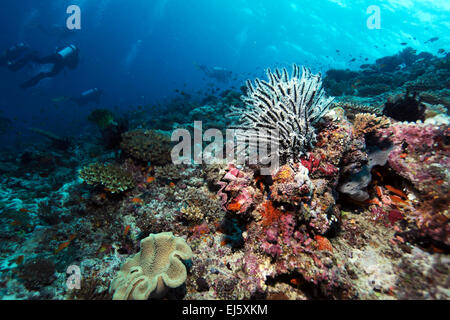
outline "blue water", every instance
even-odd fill
[[[49,1],[25,0],[21,1],[3,0],[0,6],[0,52],[21,40],[43,54],[51,54],[56,47],[73,43],[80,48],[81,59],[77,70],[67,70],[52,79],[46,79],[30,90],[22,91],[18,85],[37,71],[32,67],[13,74],[5,68],[0,68],[0,115],[13,120],[13,130],[1,137],[2,144],[23,141],[34,137],[26,128],[40,127],[64,136],[77,134],[89,129],[86,117],[97,106],[92,104],[81,108],[69,103],[55,103],[50,99],[65,96],[71,96],[93,87],[101,87],[105,92],[100,106],[124,112],[132,106],[149,105],[153,108],[174,97],[177,89],[190,93],[206,89],[213,80],[205,78],[195,64],[227,68],[233,72],[233,81],[227,84],[212,84],[222,89],[241,86],[246,79],[260,76],[266,67],[287,66],[295,63],[311,67],[314,72],[337,68],[359,69],[362,63],[372,63],[378,58],[397,53],[405,47],[404,43],[419,51],[427,51],[435,54],[440,47],[448,50],[450,35],[450,1],[441,0],[398,0],[392,1],[330,0],[305,1],[297,0],[213,0],[93,0]],[[37,26],[49,27],[54,25],[64,28],[68,15],[65,8],[73,4],[81,8],[81,29],[62,39],[56,34],[44,33]],[[371,4],[380,7],[381,29],[370,30],[365,23],[370,16],[366,11]],[[425,43],[431,37],[439,37],[438,41]]]

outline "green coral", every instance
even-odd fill
[[[109,164],[93,163],[82,169],[80,173],[80,178],[90,185],[100,185],[107,189],[110,193],[118,193],[133,188],[135,184],[133,177],[131,173],[117,165]]]

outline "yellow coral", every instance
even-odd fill
[[[273,179],[274,181],[278,182],[282,182],[293,181],[294,179],[294,172],[290,167],[289,165],[283,165],[274,176]]]
[[[114,292],[113,300],[144,300],[150,298],[162,297],[168,287],[175,288],[183,284],[187,277],[186,267],[180,259],[186,260],[192,258],[192,251],[184,239],[175,236],[170,232],[155,234],[151,234],[146,238],[141,241],[141,251],[128,259],[124,264],[116,277],[111,283],[110,292]]]
[[[201,209],[197,206],[187,206],[189,207],[184,207],[180,210],[184,215],[185,218],[190,221],[200,221],[204,219],[204,215]]]
[[[88,184],[93,185],[100,185],[107,189],[110,193],[116,193],[124,191],[133,188],[135,184],[134,180],[131,174],[126,170],[117,165],[112,164],[108,164],[94,163],[87,166],[82,169],[80,173],[80,178]]]
[[[359,136],[365,134],[379,130],[377,129],[388,127],[390,123],[388,118],[383,116],[379,117],[374,114],[370,113],[360,113],[355,116],[354,125],[354,129],[353,129],[355,136]]]

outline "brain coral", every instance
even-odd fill
[[[121,149],[133,158],[143,161],[150,161],[152,165],[164,165],[171,162],[171,141],[169,137],[151,130],[145,130],[139,129],[137,130],[129,131],[122,134],[122,138]]]
[[[186,260],[192,258],[192,252],[185,240],[179,237],[175,237],[171,232],[166,232],[157,234],[151,234],[146,238],[141,241],[141,251],[128,259],[124,264],[116,277],[111,283],[110,292],[115,291],[113,298],[115,300],[144,300],[150,298],[162,297],[168,287],[175,288],[181,285],[185,282],[187,275],[186,268],[181,259]]]

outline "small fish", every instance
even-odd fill
[[[381,173],[377,171],[374,171],[374,173],[382,179],[383,177]]]
[[[399,197],[400,196],[393,195],[391,196],[390,197],[390,198],[393,202],[397,204],[408,205],[408,203],[404,200]]]
[[[125,228],[123,235],[125,237],[126,237],[131,227],[130,225],[127,225]]]
[[[349,62],[353,62],[356,61],[356,58],[354,58],[349,61]]]
[[[21,208],[19,211],[23,213],[28,213],[31,211],[25,208]]]
[[[442,253],[445,251],[441,249],[440,248],[436,247],[433,245],[431,245],[431,247],[433,251],[433,252],[438,253]]]
[[[375,198],[368,200],[366,200],[366,203],[370,204],[374,204],[378,206],[382,206],[382,204],[379,199],[375,197]]]
[[[445,50],[441,48],[441,50],[440,48],[437,52],[438,54],[442,54],[445,53]]]
[[[172,182],[170,182],[169,187],[171,188],[175,188],[175,184]]]
[[[141,204],[141,206],[144,202],[141,198],[135,197],[131,199],[132,202],[136,204]]]
[[[54,254],[56,254],[63,250],[63,249],[67,248],[76,236],[75,234],[74,234],[70,236],[68,241],[61,243],[55,251]]]
[[[406,153],[402,153],[402,155],[401,153],[399,157],[403,159],[405,159],[406,158],[408,154]]]
[[[376,191],[376,192],[379,198],[382,198],[382,191],[381,187],[377,186],[375,187]]]
[[[102,244],[100,248],[98,250],[96,254],[98,255],[98,254],[108,251],[112,246],[108,244]]]
[[[404,197],[402,198],[407,198],[407,195],[400,190],[393,187],[389,185],[384,186],[391,192],[397,194],[399,196]]]
[[[155,179],[155,177],[147,177],[146,182],[148,183],[152,183]]]
[[[22,264],[24,259],[24,255],[22,255],[18,257],[15,262],[16,262],[17,266],[18,265]]]
[[[424,43],[434,42],[440,39],[438,38],[440,37],[433,37],[431,38],[425,42]]]
[[[406,42],[402,42],[402,43],[399,44],[403,46],[407,45],[407,43]]]

